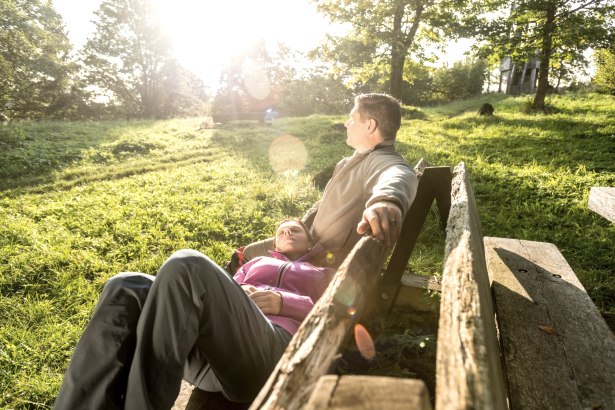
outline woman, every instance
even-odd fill
[[[316,267],[307,261],[321,253],[320,247],[310,249],[311,241],[307,230],[300,220],[286,220],[277,227],[275,250],[270,257],[255,258],[244,265],[233,278],[203,254],[193,250],[183,250],[175,253],[163,265],[155,277],[139,273],[120,273],[107,281],[93,316],[76,348],[55,404],[58,409],[86,408],[91,409],[125,408],[129,409],[170,408],[178,394],[182,378],[205,390],[220,391],[231,401],[248,402],[253,400],[271,373],[289,341],[315,302],[323,293],[333,273],[332,269]]]

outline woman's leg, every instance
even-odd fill
[[[130,372],[126,400],[126,408],[170,408],[178,394],[186,361],[190,357],[188,368],[203,368],[209,363],[216,374],[225,395],[233,401],[249,401],[254,398],[275,366],[289,339],[288,333],[272,325],[234,280],[229,275],[203,254],[193,250],[182,250],[171,256],[161,268],[151,289],[139,320],[136,351]]]
[[[138,320],[149,290],[154,280],[153,276],[136,273],[120,273],[109,280],[104,287],[93,315],[77,345],[54,406],[57,409],[122,409],[126,384],[136,342],[136,330]]]

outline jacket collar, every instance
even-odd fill
[[[383,149],[394,149],[395,140],[386,140],[382,142],[369,149],[365,150],[356,150],[355,152],[360,155],[366,155],[376,150]]]
[[[305,262],[311,260],[319,255],[323,253],[324,249],[321,244],[318,244],[313,247],[305,254],[292,262]],[[290,261],[290,259],[285,255],[279,252],[275,251],[269,251],[272,256],[277,259],[285,261]]]

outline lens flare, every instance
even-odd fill
[[[263,100],[268,97],[271,91],[269,80],[265,71],[257,62],[251,59],[246,59],[242,67],[242,76],[244,85],[249,94],[256,99]]]
[[[269,161],[272,168],[275,172],[282,173],[291,172],[300,170],[305,166],[307,159],[307,151],[303,143],[298,138],[291,135],[283,135],[273,140],[269,147]]]
[[[335,263],[336,259],[334,253],[330,251],[328,251],[325,257],[326,263],[331,265]]]
[[[346,278],[346,280],[342,283],[335,296],[335,300],[342,305],[346,307],[350,307],[355,306],[360,290],[360,288],[352,278]]]
[[[357,312],[357,309],[353,306],[349,306],[351,307],[348,307],[347,311],[350,316],[355,316]]]
[[[354,326],[354,332],[355,340],[357,347],[360,353],[365,359],[370,360],[374,358],[376,354],[375,346],[372,337],[364,326],[358,323]]]

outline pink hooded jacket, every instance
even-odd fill
[[[279,315],[266,315],[273,323],[283,328],[293,335],[316,302],[325,291],[335,271],[331,268],[317,267],[306,261],[323,250],[320,246],[316,246],[313,250],[293,262],[284,255],[274,251],[270,251],[272,257],[258,257],[251,260],[242,266],[234,276],[234,280],[241,285],[248,284],[260,289],[272,289],[281,294],[282,298],[281,310]]]

